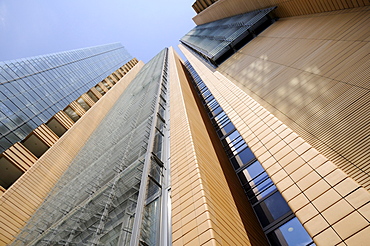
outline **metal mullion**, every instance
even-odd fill
[[[163,163],[160,159],[163,165],[162,172],[162,185],[161,208],[161,218],[159,240],[159,245],[166,246],[172,245],[171,215],[170,194],[171,191],[170,174],[170,118],[169,111],[170,103],[168,103],[165,109],[166,109],[164,117],[165,117],[164,122],[165,123],[163,131],[164,135],[162,144],[162,148]],[[169,69],[169,64],[168,53],[167,51],[166,58],[167,69]],[[169,89],[167,95],[168,101],[171,92]],[[170,76],[166,72],[167,77]]]
[[[277,229],[281,226],[285,224],[287,222],[297,216],[291,211],[283,215],[279,218],[276,220],[275,220],[269,224],[265,227],[262,227],[262,225],[261,226],[266,236],[271,232]],[[256,217],[258,218],[257,214]],[[276,226],[279,225],[279,227]],[[309,245],[311,245],[310,243]]]
[[[276,188],[274,191],[269,194],[265,197],[253,203],[251,200],[252,208],[253,207],[260,204],[261,203],[270,197],[277,192],[279,192]],[[250,200],[252,199],[248,199]]]

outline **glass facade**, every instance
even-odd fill
[[[249,41],[270,25],[275,20],[268,14],[277,7],[272,7],[266,9],[258,10],[207,23],[202,25],[197,26],[187,33],[180,41],[185,45],[202,57],[209,61],[212,65],[218,65]]]
[[[51,118],[54,114],[63,109],[71,102],[87,91],[105,78],[132,58],[120,43],[106,45],[74,50],[15,60],[0,62],[0,153],[16,142],[22,140],[34,129]]]
[[[258,219],[262,228],[266,235],[271,245],[282,246],[307,245],[314,245],[312,240],[302,225],[294,215],[290,208],[266,172],[231,121],[207,87],[193,68],[189,62],[186,62],[186,66],[192,77],[194,86],[197,90],[212,123],[219,137],[229,159],[236,173]]]
[[[13,245],[127,245],[134,240],[138,240],[135,245],[156,245],[161,238],[159,228],[163,214],[167,212],[166,188],[168,164],[168,134],[167,75],[166,69],[167,52],[166,48],[144,66],[133,81],[129,84],[116,103],[111,109],[45,200],[17,237]],[[163,112],[159,113],[159,108],[164,108]]]

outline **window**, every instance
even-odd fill
[[[115,73],[112,74],[114,78],[118,81],[119,79]],[[113,81],[112,83],[114,83]]]
[[[163,120],[165,117],[165,110],[164,105],[163,107],[160,103],[159,105],[158,114]]]
[[[261,202],[254,206],[254,209],[259,219],[262,226],[265,227],[283,216],[288,213],[291,214],[291,212],[290,208],[284,199],[279,192],[276,192]]]
[[[186,62],[186,66],[193,77],[193,81],[203,102],[205,108],[226,152],[228,157],[237,173],[244,190],[256,214],[271,245],[312,245],[312,240],[298,220],[294,216],[290,208],[282,196],[278,191],[268,175],[233,124],[221,107],[192,67],[189,62]],[[299,225],[292,226],[286,225],[286,221],[290,220]],[[295,235],[289,233],[293,231],[297,231]]]
[[[102,82],[103,84],[108,90],[112,88],[111,87],[104,79]],[[114,84],[113,81],[112,83]]]
[[[90,91],[88,91],[87,94],[94,102],[97,102],[98,100],[98,98]]]
[[[72,108],[68,106],[64,111],[74,122],[77,122],[80,117]]]
[[[153,150],[152,150],[155,155],[160,159],[162,158],[163,142],[163,137],[162,133],[160,133],[157,129],[154,137]]]
[[[161,118],[157,118],[157,121],[156,126],[158,130],[162,133],[163,133],[165,127],[165,123]]]
[[[277,229],[267,235],[268,238],[272,245],[281,246],[307,245],[315,245],[297,218],[294,218],[284,224]]]
[[[95,87],[98,92],[103,95],[105,94],[105,93],[99,85],[96,85]]]
[[[87,111],[91,108],[82,98],[78,98],[80,99],[77,99],[77,101],[81,107],[85,109]]]

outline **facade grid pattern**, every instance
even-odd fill
[[[93,245],[115,245],[120,244],[129,245],[131,238],[137,208],[144,205],[137,202],[143,185],[145,195],[147,185],[142,176],[146,163],[150,163],[146,159],[151,150],[149,149],[150,129],[155,122],[152,117],[156,107],[158,88],[162,81],[162,68],[165,55],[165,49],[143,67],[135,78],[128,86],[92,135],[40,207],[20,233],[13,245],[37,245],[43,243],[56,244],[76,244],[87,243]]]
[[[305,229],[295,216],[286,202],[266,172],[222,108],[199,76],[188,61],[185,64],[192,77],[193,86],[195,87],[206,109],[219,138],[234,169],[259,221],[271,245],[315,245]],[[289,233],[294,230],[294,233]]]
[[[102,80],[131,59],[131,57],[121,44],[106,45],[69,51],[15,60],[0,62],[0,152],[2,152],[13,144],[25,138],[30,132],[43,123],[44,123],[53,115],[64,108],[71,102],[76,99],[83,93]]]

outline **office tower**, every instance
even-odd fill
[[[1,228],[0,233],[1,245],[5,245],[13,240],[16,235],[43,201],[48,193],[68,167],[71,162],[120,95],[129,82],[133,79],[143,65],[134,58],[129,60],[130,56],[119,43],[54,54],[3,63],[7,70],[2,70],[2,75],[10,74],[10,70],[22,75],[29,71],[27,67],[36,66],[42,66],[44,70],[0,85],[5,88],[23,88],[19,85],[27,85],[26,81],[32,81],[34,88],[25,87],[29,90],[17,95],[13,89],[14,97],[9,97],[12,101],[25,95],[29,95],[40,100],[50,96],[57,99],[55,105],[50,105],[53,111],[59,110],[47,120],[36,114],[25,119],[26,123],[35,122],[36,118],[43,121],[22,140],[15,143],[0,154],[0,191]],[[14,110],[14,114],[5,114],[9,117],[1,120],[2,124],[17,116],[22,116],[24,111],[30,109],[19,107],[23,110]],[[62,87],[58,92],[58,87],[50,93],[49,89],[43,89],[49,85]],[[6,107],[8,98],[0,100],[2,108]],[[29,79],[33,76],[37,78],[41,76],[49,79],[46,85],[44,79]],[[11,64],[19,64],[20,70],[11,69]],[[34,103],[23,98],[21,105]],[[58,78],[51,77],[51,73]],[[79,95],[74,91],[74,86]],[[2,129],[2,134],[7,132]],[[15,128],[14,132],[20,130]]]
[[[58,181],[44,202],[36,212],[18,237],[15,245],[60,244],[121,245],[127,245],[132,241],[136,246],[140,241],[145,245],[154,245],[169,238],[162,238],[169,233],[162,229],[163,235],[157,239],[162,214],[167,214],[168,194],[164,191],[168,182],[168,151],[167,102],[167,50],[165,49],[144,66],[135,78],[127,87],[106,116],[101,122],[64,174]],[[136,207],[140,208],[140,204],[144,205],[138,211]]]
[[[16,142],[23,140],[28,134],[59,111],[63,109],[70,103],[75,100],[94,85],[102,81],[110,75],[118,68],[128,62],[132,58],[120,43],[100,46],[69,51],[3,62],[0,63],[0,94],[1,98],[0,151],[1,152],[8,148]]]
[[[194,20],[197,26],[182,38],[180,48],[188,61],[183,61],[172,48],[163,50],[145,66],[140,61],[129,62],[129,70],[90,108],[44,153],[34,163],[0,198],[0,217],[5,229],[0,238],[2,243],[14,241],[14,245],[172,245],[365,245],[369,241],[368,142],[369,126],[367,122],[369,100],[367,56],[368,42],[367,29],[368,3],[363,1],[285,1],[199,0],[194,6],[202,6]]]
[[[297,226],[289,223],[299,221],[316,245],[366,245],[369,238],[369,145],[370,128],[368,124],[369,102],[368,34],[364,30],[369,28],[366,21],[369,17],[368,2],[330,1],[223,1],[219,0],[200,11],[193,19],[198,25],[181,39],[180,47],[187,59],[197,87],[225,149],[264,231],[269,241],[274,245],[293,245],[298,242],[289,237],[297,232]],[[282,205],[278,206],[280,193],[291,210]],[[271,10],[271,4],[278,7],[266,16],[260,15]],[[271,190],[270,178],[277,189],[277,194]],[[183,233],[173,240],[183,240],[187,235]],[[219,238],[217,242],[221,244],[226,243]]]

